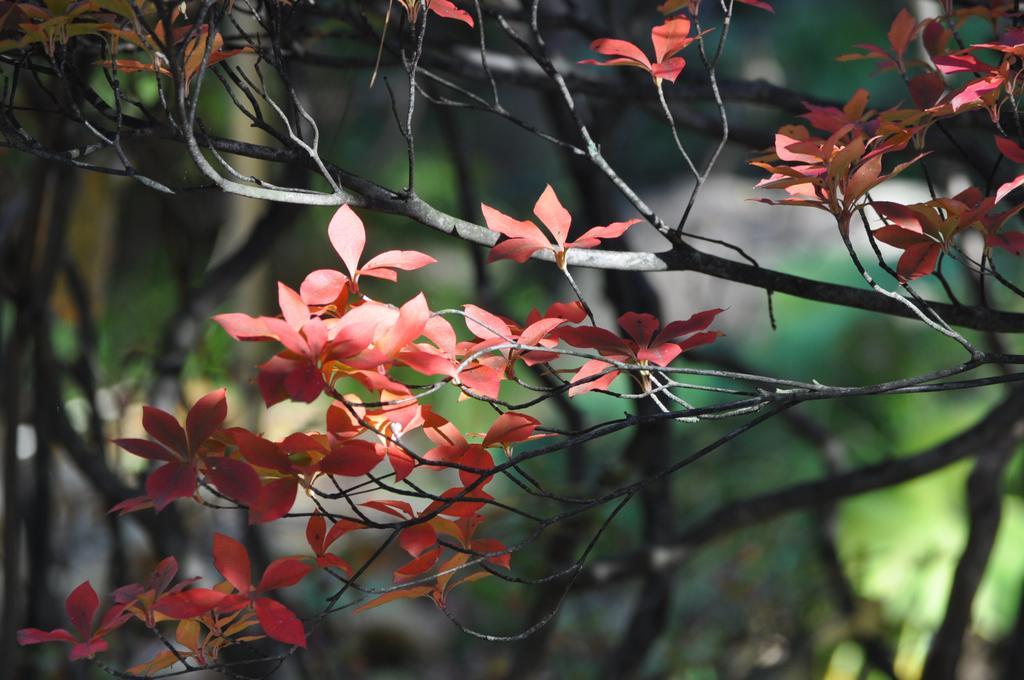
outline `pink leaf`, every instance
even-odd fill
[[[996,192],[995,197],[997,202],[1001,200],[1008,194],[1017,188],[1024,184],[1024,174],[1018,176],[1009,182],[1001,185]]]
[[[564,248],[571,224],[571,216],[561,203],[550,185],[547,185],[544,191],[534,206],[534,214],[549,230],[560,248]]]
[[[369,271],[378,268],[389,269],[397,269],[405,271],[412,271],[437,262],[435,258],[418,251],[410,250],[392,250],[377,255],[364,264],[361,270],[362,275],[372,275]]]
[[[632,219],[627,221],[612,223],[608,225],[593,227],[584,232],[579,238],[568,244],[570,247],[581,248],[592,248],[598,246],[601,240],[621,237],[631,226],[640,222],[640,219]]]
[[[285,321],[294,331],[300,331],[310,317],[308,306],[301,296],[291,288],[278,281],[278,303]]]
[[[336,212],[332,218],[328,228],[329,238],[335,250],[347,268],[350,277],[354,278],[358,269],[359,260],[365,247],[365,229],[361,220],[348,205],[342,205]]]
[[[307,305],[326,305],[334,303],[344,292],[349,278],[339,271],[327,269],[318,269],[307,275],[300,287],[300,296]]]

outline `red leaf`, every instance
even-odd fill
[[[56,629],[47,632],[36,628],[25,628],[17,631],[16,637],[18,644],[22,646],[39,644],[51,642],[63,642],[76,643],[77,641],[71,633],[63,629]]]
[[[162,446],[154,442],[147,440],[134,438],[114,439],[114,444],[128,452],[146,459],[170,462],[178,460],[172,453]]]
[[[258,500],[249,508],[249,523],[255,525],[269,522],[279,519],[288,513],[294,504],[298,489],[297,479],[289,477],[270,481],[262,486]]]
[[[426,550],[437,544],[437,535],[433,527],[428,524],[424,523],[410,526],[405,528],[400,532],[398,540],[401,548],[414,558],[418,557]]]
[[[200,588],[195,588],[181,592],[166,594],[158,600],[153,608],[158,612],[174,619],[188,619],[204,615],[222,602],[227,596],[226,594],[212,589]]]
[[[907,281],[911,281],[929,274],[934,271],[941,249],[939,244],[932,242],[912,245],[907,248],[899,260],[897,267],[897,273]]]
[[[487,431],[482,446],[486,448],[498,444],[509,444],[527,440],[541,423],[531,416],[514,412],[507,412],[498,417]]]
[[[415,559],[396,570],[394,574],[394,579],[396,583],[403,583],[413,579],[431,569],[437,562],[440,555],[440,546],[425,552]]]
[[[486,500],[491,500],[492,496],[478,488],[468,493],[461,486],[447,490],[439,496],[444,500],[435,500],[425,509],[423,514],[438,512],[442,515],[460,517],[467,517],[477,514],[484,505]],[[484,500],[461,501],[451,501],[455,496],[464,496],[468,498],[476,498]]]
[[[402,519],[411,518],[415,515],[411,506],[407,501],[390,500],[371,500],[360,504],[364,507],[371,508]]]
[[[289,395],[285,388],[285,382],[295,363],[280,356],[275,356],[258,366],[258,385],[262,396],[267,407],[288,399]]]
[[[644,313],[627,312],[618,318],[618,325],[639,345],[644,347],[649,345],[660,325],[659,321],[653,315]]]
[[[1000,152],[1015,163],[1024,163],[1024,149],[1008,138],[999,135],[995,135],[995,142]]]
[[[175,418],[165,411],[148,406],[144,406],[142,423],[145,430],[155,439],[171,450],[177,453],[183,458],[188,458],[188,447],[185,432]]]
[[[588,60],[579,62],[601,66],[608,65],[633,65],[648,71],[651,71],[651,62],[641,49],[631,42],[612,38],[604,38],[592,41],[590,49],[602,55],[616,57],[623,57],[625,60],[614,59],[603,62]]]
[[[353,574],[352,567],[344,560],[332,554],[322,554],[317,557],[317,564],[321,569],[334,568],[341,570],[349,576]]]
[[[477,445],[473,445],[468,448],[465,454],[459,462],[463,465],[481,470],[491,470],[494,466],[493,458],[489,452],[481,446]],[[481,488],[488,483],[493,478],[483,474],[460,469],[458,474],[463,485],[468,486],[477,482],[481,477],[485,477],[484,481],[479,484],[476,488]]]
[[[254,607],[259,623],[268,636],[281,642],[305,648],[306,644],[305,633],[301,621],[286,607],[282,604],[269,598],[262,597],[255,600]]]
[[[295,401],[303,403],[309,403],[315,400],[322,392],[324,385],[323,377],[318,367],[305,361],[303,362],[290,362],[292,367],[284,379],[284,389],[288,396]]]
[[[107,650],[109,646],[105,640],[99,639],[90,639],[88,641],[76,644],[73,646],[69,656],[69,660],[74,661],[82,659],[91,658],[97,653],[102,652]]]
[[[324,542],[324,550],[328,548],[337,540],[348,532],[362,529],[364,526],[353,521],[341,519],[337,521],[328,532]]]
[[[193,405],[186,418],[186,429],[191,452],[195,452],[223,423],[227,414],[227,405],[225,395],[225,389],[221,388],[204,396]]]
[[[450,0],[431,0],[427,5],[430,11],[444,18],[457,20],[465,23],[472,27],[474,26],[474,21],[472,16],[467,12],[460,9]]]
[[[251,565],[247,551],[241,543],[230,537],[220,533],[215,533],[213,548],[214,565],[227,581],[244,595],[249,593],[252,589],[251,578]]]
[[[911,78],[908,83],[908,89],[916,106],[922,109],[928,108],[935,105],[945,90],[945,82],[941,76],[934,72],[929,71]]]
[[[301,581],[311,569],[310,565],[294,558],[283,558],[274,561],[267,567],[256,590],[260,592],[264,592],[292,586]]]
[[[504,554],[497,555],[486,558],[488,562],[507,569],[511,569],[511,554],[507,552],[506,546],[500,540],[489,538],[477,539],[471,542],[471,549],[479,553],[495,553],[504,552]]]
[[[195,492],[197,487],[196,470],[191,464],[186,463],[172,462],[159,467],[150,474],[146,482],[146,490],[153,503],[156,512],[160,512],[169,504],[179,498],[191,497]]]
[[[306,535],[307,541],[316,555],[322,555],[325,547],[324,542],[326,534],[326,521],[323,515],[318,513],[311,516],[308,521],[306,531]]]
[[[369,609],[386,604],[399,599],[409,599],[429,595],[433,590],[433,586],[425,585],[401,590],[394,590],[383,594],[377,598],[357,608],[354,613],[360,613]]]
[[[250,465],[234,459],[222,457],[212,457],[207,459],[207,475],[220,492],[244,505],[251,505],[258,499],[261,489],[260,478]]]
[[[99,604],[99,598],[89,582],[85,581],[75,588],[66,599],[65,607],[68,618],[79,633],[82,640],[91,637],[93,623]]]
[[[946,74],[961,72],[985,72],[989,71],[991,67],[970,55],[945,55],[933,57],[932,60],[941,73]]]
[[[144,509],[153,506],[152,501],[148,495],[143,495],[126,499],[116,504],[108,510],[108,514],[116,512],[122,514],[126,514]]]
[[[897,56],[901,58],[916,33],[917,23],[914,18],[906,9],[902,9],[892,23],[888,35],[889,42]]]
[[[383,459],[383,452],[377,444],[363,440],[349,440],[334,448],[320,463],[320,470],[327,474],[351,477],[363,476],[373,470]]]
[[[903,227],[895,225],[889,225],[878,229],[873,232],[873,236],[878,240],[889,245],[902,249],[906,249],[913,245],[933,243],[932,239],[926,236],[922,232],[907,229]]]
[[[600,359],[593,359],[585,363],[570,380],[571,385],[568,396],[573,397],[597,389],[607,389],[619,374],[619,371]],[[609,372],[596,378],[592,378],[605,371]]]
[[[280,449],[278,445],[243,429],[237,428],[232,430],[232,435],[243,457],[253,465],[285,473],[290,473],[292,469],[289,459]]]
[[[1010,253],[1018,256],[1024,253],[1024,233],[1016,231],[1008,231],[986,237],[986,246],[1000,248]]]
[[[722,336],[722,333],[715,331],[708,331],[695,334],[683,341],[678,343],[679,348],[681,353],[713,342],[718,338]]]
[[[691,21],[684,15],[668,19],[661,25],[654,27],[651,32],[651,38],[655,51],[656,62],[664,62],[690,44],[692,40],[688,38],[691,28]]]

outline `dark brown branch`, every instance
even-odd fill
[[[967,543],[957,565],[944,619],[933,637],[922,675],[922,680],[955,680],[963,646],[964,637],[971,623],[971,606],[989,560],[1001,517],[1002,495],[1001,491],[1003,472],[1014,449],[1011,442],[1005,442],[979,456],[967,485],[967,498],[969,514],[969,531]]]

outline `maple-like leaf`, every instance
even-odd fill
[[[595,248],[604,239],[617,238],[640,220],[636,219],[591,228],[574,241],[568,240],[572,217],[559,200],[552,187],[548,185],[534,206],[534,214],[546,228],[547,234],[531,221],[517,220],[485,204],[481,205],[487,227],[507,238],[493,247],[488,257],[488,263],[507,258],[522,264],[539,250],[548,250],[553,254],[559,267],[564,269],[566,265],[566,253],[573,248]]]
[[[652,314],[628,312],[619,317],[618,324],[629,338],[623,338],[605,329],[593,326],[580,326],[564,329],[561,334],[563,340],[576,347],[594,349],[603,357],[622,363],[651,364],[662,367],[666,366],[683,352],[712,342],[720,336],[719,332],[706,330],[723,309],[712,309],[695,314],[686,320],[669,323],[664,328],[660,328],[660,322]],[[571,380],[570,397],[597,389],[607,389],[621,371],[601,359],[590,359],[578,370]]]
[[[253,585],[250,561],[247,551],[241,543],[221,533],[215,533],[214,538],[213,554],[215,567],[249,604],[253,609],[261,626],[268,636],[281,642],[302,647],[307,646],[302,622],[284,605],[265,596],[267,592],[295,585],[303,579],[312,567],[297,558],[280,558],[270,563],[257,584]]]
[[[150,474],[146,481],[147,496],[143,499],[129,499],[114,508],[129,511],[142,507],[150,501],[158,513],[176,499],[194,496],[197,488],[197,477],[201,469],[206,472],[211,482],[227,495],[243,503],[252,502],[260,483],[258,477],[249,466],[238,460],[205,456],[203,447],[220,428],[228,413],[224,388],[203,396],[189,409],[184,429],[173,415],[148,405],[143,408],[143,427],[153,439],[125,438],[113,440],[115,444],[132,454],[163,463]]]
[[[686,65],[685,59],[676,55],[701,36],[689,37],[692,22],[686,17],[680,16],[666,19],[664,23],[652,29],[651,36],[655,57],[653,61],[635,44],[621,39],[603,38],[593,41],[590,46],[593,51],[611,58],[604,61],[589,59],[578,63],[602,66],[626,66],[639,68],[649,73],[658,85],[664,80],[674,83]]]
[[[17,631],[17,643],[22,646],[53,642],[64,642],[72,645],[69,657],[72,661],[87,658],[93,658],[95,654],[108,650],[108,644],[104,637],[121,626],[131,618],[131,614],[125,612],[125,605],[116,604],[107,610],[97,625],[95,621],[100,604],[98,596],[89,581],[85,581],[73,590],[66,599],[65,606],[67,617],[74,629],[74,634],[63,628],[46,631],[34,628],[27,628]]]

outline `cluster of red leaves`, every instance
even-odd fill
[[[996,205],[1024,183],[1024,173],[1002,184],[991,197],[971,186],[951,197],[937,197],[927,202],[908,205],[870,200],[869,191],[924,157],[920,152],[883,173],[884,155],[922,147],[930,128],[951,116],[979,109],[987,110],[995,122],[1003,105],[1020,97],[1020,77],[1024,63],[1024,30],[1011,26],[1002,31],[994,42],[978,43],[950,52],[951,38],[968,19],[986,19],[995,30],[1008,10],[1007,2],[988,5],[955,10],[947,6],[943,17],[918,22],[906,9],[900,12],[891,25],[886,46],[867,44],[857,45],[863,52],[839,56],[840,60],[870,59],[879,61],[879,71],[896,70],[904,77],[913,106],[877,112],[867,109],[868,93],[859,89],[842,109],[806,104],[808,112],[802,116],[825,135],[816,137],[804,126],[786,125],[777,132],[774,151],[751,162],[772,174],[757,184],[758,188],[785,190],[790,196],[778,201],[758,199],[768,204],[813,207],[832,214],[845,235],[855,213],[868,206],[886,223],[872,233],[875,239],[903,251],[896,266],[897,275],[906,282],[934,273],[941,255],[949,251],[958,236],[974,230],[983,236],[987,254],[993,247],[1019,256],[1024,250],[1024,233],[1003,229],[1006,222],[1024,207],[1021,203],[997,212]],[[997,134],[994,144],[1005,159],[1018,164],[1024,162],[1024,148],[1012,140]],[[931,61],[907,58],[909,48],[919,38]],[[976,56],[980,51],[999,54],[999,64],[991,64]],[[956,86],[947,77],[969,73],[968,81]]]
[[[72,658],[85,658],[107,649],[106,635],[134,617],[150,628],[174,622],[176,647],[131,670],[148,676],[186,659],[202,665],[216,659],[224,646],[266,637],[288,645],[306,646],[306,633],[299,618],[269,593],[299,583],[314,567],[348,579],[354,574],[349,562],[330,551],[346,534],[398,529],[397,545],[409,558],[392,573],[396,588],[362,606],[362,610],[401,598],[428,597],[442,607],[454,588],[511,567],[511,550],[500,540],[479,535],[496,476],[519,446],[549,435],[531,415],[502,409],[483,434],[467,433],[420,400],[431,378],[435,387],[454,386],[460,397],[498,402],[503,385],[516,380],[516,368],[566,360],[578,366],[551,370],[576,374],[567,386],[571,396],[610,386],[626,365],[665,367],[687,349],[713,341],[719,333],[706,330],[721,310],[710,310],[664,327],[650,314],[625,314],[618,321],[628,338],[582,322],[588,316],[582,302],[553,303],[543,314],[534,308],[523,324],[467,303],[460,314],[466,329],[461,336],[443,314],[432,312],[422,292],[398,307],[369,298],[360,286],[367,279],[396,282],[399,271],[415,271],[436,261],[418,251],[387,251],[363,261],[367,235],[361,219],[346,205],[333,215],[326,231],[342,266],[310,272],[296,290],[278,283],[278,316],[218,315],[213,319],[236,340],[272,344],[276,353],[258,368],[258,386],[268,408],[284,400],[309,403],[323,397],[325,412],[322,431],[294,432],[277,442],[247,428],[227,426],[228,407],[224,388],[203,396],[185,413],[184,422],[159,408],[143,407],[142,425],[149,438],[115,439],[121,449],[152,463],[143,495],[124,501],[111,510],[127,513],[149,508],[159,512],[180,498],[202,502],[203,489],[246,510],[251,525],[289,517],[301,489],[318,499],[324,484],[345,496],[341,482],[374,474],[385,463],[397,482],[415,474],[438,474],[454,470],[454,481],[418,508],[381,488],[370,500],[349,500],[356,517],[335,516],[320,505],[305,525],[310,554],[277,559],[255,580],[244,546],[221,533],[214,536],[213,562],[225,580],[212,588],[195,587],[193,578],[173,584],[178,563],[167,557],[144,582],[116,589],[111,608],[96,628],[91,627],[99,599],[86,583],[70,596],[67,610],[77,632],[24,630],[18,635],[22,644],[61,641],[73,643]],[[482,205],[487,225],[507,238],[495,246],[490,260],[506,258],[522,262],[541,249],[550,251],[561,269],[569,248],[590,248],[624,233],[637,219],[593,228],[570,241],[571,216],[548,186],[533,210],[554,241],[530,221],[518,221]],[[407,436],[418,430],[431,445],[420,455],[409,449]],[[563,357],[560,347],[597,350],[580,368],[577,356]],[[650,378],[642,369],[637,380],[648,390]],[[402,380],[411,373],[417,388]]]
[[[157,565],[145,582],[120,587],[112,595],[113,604],[95,626],[95,620],[100,601],[88,580],[78,586],[66,600],[67,615],[79,636],[60,628],[47,632],[36,629],[24,629],[18,632],[18,644],[27,645],[58,641],[71,643],[70,660],[89,658],[108,649],[106,636],[132,619],[137,619],[150,628],[165,622],[176,622],[176,639],[182,647],[162,652],[151,660],[127,671],[132,674],[152,675],[178,662],[191,659],[202,665],[217,659],[219,652],[227,645],[261,639],[262,635],[245,632],[258,624],[267,636],[282,643],[306,647],[303,624],[285,605],[266,596],[269,592],[295,585],[305,577],[311,567],[298,558],[282,558],[270,563],[257,584],[252,583],[249,555],[240,542],[222,534],[215,534],[213,548],[214,564],[225,580],[212,589],[190,587],[198,578],[187,579],[171,586],[179,568],[174,557],[166,558]]]

